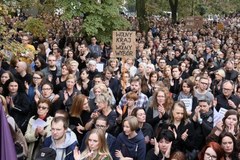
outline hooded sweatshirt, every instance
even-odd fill
[[[123,133],[125,132],[120,133],[117,138],[116,145],[116,150],[120,150],[122,153],[124,157],[130,157],[134,159],[132,160],[141,160],[145,159],[146,153],[146,145],[144,140],[144,136],[141,130],[137,130],[137,135],[134,137],[130,139],[128,139],[128,136]]]
[[[73,160],[73,151],[75,147],[77,144],[77,139],[75,133],[73,132],[68,128],[66,133],[66,137],[65,141],[61,146],[57,147],[52,137],[53,136],[48,137],[44,142],[44,147],[48,147],[54,149],[56,152],[56,160]]]

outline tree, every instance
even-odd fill
[[[171,9],[172,15],[172,23],[176,23],[177,22],[177,18],[178,4],[179,1],[177,0],[169,0],[169,4]]]
[[[147,27],[146,22],[146,7],[145,9],[146,4],[146,0],[136,0],[136,4],[137,16],[139,23],[139,29],[142,31],[146,30]]]

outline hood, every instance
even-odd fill
[[[134,137],[130,139],[128,139],[128,137],[123,133],[125,132],[120,133],[123,135],[119,136],[122,138],[119,138],[123,141],[121,142],[128,146],[129,145],[135,144],[140,142],[140,141],[144,139],[144,136],[141,130],[139,129],[135,132],[137,132],[137,135]]]
[[[66,138],[64,143],[59,147],[57,148],[60,149],[64,149],[71,145],[72,144],[77,141],[77,139],[75,133],[68,128],[66,134]],[[54,143],[55,143],[53,139],[52,141]]]
[[[121,144],[120,149],[123,155],[127,157],[131,157],[135,159],[136,158],[138,157],[138,149],[144,142],[144,136],[141,130],[139,130],[141,129],[137,130],[137,134],[134,138],[128,139],[128,137],[123,133],[125,132],[120,133],[119,138],[119,140]]]

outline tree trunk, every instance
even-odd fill
[[[172,14],[172,22],[174,25],[177,21],[177,16],[178,4],[178,0],[169,0],[169,2]]]
[[[137,16],[139,23],[139,29],[142,31],[146,29],[146,19],[145,14],[146,16],[145,6],[146,0],[136,0],[136,6]]]

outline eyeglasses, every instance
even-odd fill
[[[208,83],[202,82],[200,82],[201,84],[208,85]]]
[[[223,90],[227,91],[231,91],[232,89],[227,88],[223,88]]]
[[[43,79],[40,77],[33,77],[33,79]]]
[[[42,88],[42,90],[51,90],[51,88]]]
[[[47,108],[48,107],[38,106],[38,109],[46,110]]]
[[[209,154],[211,153],[206,153],[205,151],[205,155],[207,159],[212,160],[216,160],[218,158],[214,155]]]
[[[101,125],[95,124],[95,128],[103,129],[107,127],[103,125]]]

